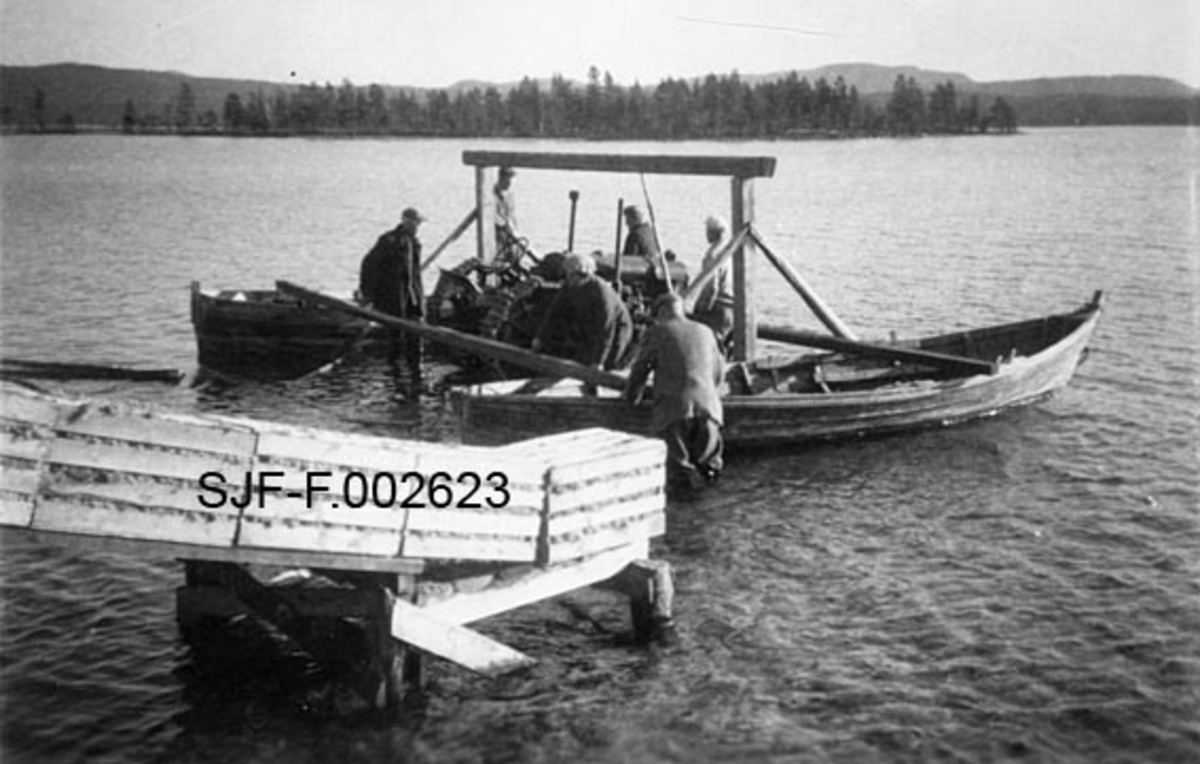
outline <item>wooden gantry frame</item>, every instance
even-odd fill
[[[519,168],[570,171],[713,176],[730,178],[729,216],[732,234],[741,231],[752,225],[754,218],[754,179],[774,176],[776,158],[768,157],[602,154],[495,151],[463,151],[463,163],[475,168],[475,212],[477,251],[481,260],[486,259],[487,237],[493,235],[486,224],[489,201],[488,169],[503,166]],[[734,357],[740,361],[755,357],[756,323],[754,307],[754,237],[744,237],[732,252],[735,306]]]
[[[767,246],[754,224],[754,179],[773,177],[777,160],[763,156],[717,156],[600,154],[464,150],[463,163],[475,169],[475,206],[449,236],[422,265],[427,266],[450,244],[474,224],[478,260],[488,261],[488,239],[492,234],[488,169],[502,167],[566,171],[680,175],[728,177],[730,185],[730,238],[708,267],[690,282],[682,296],[690,300],[723,267],[732,266],[734,309],[733,345],[728,362],[751,362],[756,356],[758,338],[804,346],[830,349],[869,357],[904,362],[918,362],[955,373],[995,373],[994,365],[973,359],[941,355],[895,345],[863,342],[818,295],[790,263]],[[761,253],[829,332],[829,336],[779,327],[759,326],[755,309],[756,251]],[[546,373],[547,358],[515,348],[490,346],[476,338],[450,336],[430,338],[460,346],[473,344],[473,350],[485,356],[503,358],[540,373]],[[365,312],[361,309],[306,290],[302,295],[426,337],[441,329]],[[609,373],[585,368],[555,368],[552,375],[572,377],[594,384],[621,388],[622,382]],[[280,285],[294,291],[301,292],[295,285]]]

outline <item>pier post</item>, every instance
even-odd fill
[[[399,710],[410,692],[419,691],[423,686],[423,673],[420,653],[414,648],[393,638],[391,627],[397,593],[384,586],[378,586],[374,591],[368,620],[371,668],[370,672],[379,682],[372,701],[376,709],[393,712]]]
[[[660,560],[643,559],[632,562],[610,579],[599,583],[597,587],[629,596],[634,640],[640,644],[669,641],[673,632],[673,603],[674,589],[670,563]]]
[[[239,564],[185,559],[185,585],[177,591],[177,621],[186,640],[204,640],[207,626],[215,627],[236,615],[250,615],[275,627],[319,661],[346,670],[350,684],[371,705],[380,711],[396,712],[410,692],[421,689],[423,683],[421,654],[416,648],[395,639],[391,627],[397,599],[413,600],[416,596],[415,578],[407,574],[323,571],[330,578],[353,587],[309,589],[278,586],[262,582]],[[336,644],[331,644],[321,622],[355,617],[364,623],[367,655],[348,655]]]

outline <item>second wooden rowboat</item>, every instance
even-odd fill
[[[191,286],[191,310],[200,366],[208,370],[230,375],[266,378],[289,378],[303,375],[340,358],[367,336],[373,326],[369,320],[302,300],[275,290],[227,290],[218,292],[204,291],[196,281]]]
[[[968,331],[959,331],[902,343],[898,347],[994,363],[995,373],[964,374],[919,364],[854,357],[837,353],[813,353],[764,358],[728,366],[724,433],[727,449],[789,446],[815,441],[881,434],[947,425],[990,415],[1046,397],[1067,384],[1083,357],[1101,310],[1099,292],[1088,304],[1069,312]],[[627,405],[615,390],[599,390],[596,395],[585,395],[581,384],[572,380],[554,381],[518,380],[466,386],[451,392],[465,442],[494,443],[586,427],[598,426],[651,436],[651,403]],[[787,331],[760,327],[759,337],[786,340]]]

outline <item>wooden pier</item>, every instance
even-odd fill
[[[369,657],[352,665],[351,682],[364,698],[380,708],[396,708],[407,691],[420,685],[420,657],[429,653],[488,676],[527,666],[533,659],[469,628],[469,623],[590,585],[611,589],[629,597],[635,637],[644,642],[671,620],[670,566],[649,559],[649,539],[665,532],[665,447],[662,442],[598,428],[490,448],[398,440],[243,419],[159,412],[100,402],[58,399],[0,383],[0,524],[58,543],[183,561],[185,580],[177,592],[177,617],[185,638],[227,618],[249,614],[276,628],[319,660],[342,665],[347,657],[324,638],[333,622],[363,624]]]

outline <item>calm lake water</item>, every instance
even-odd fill
[[[417,205],[430,219],[421,234],[432,249],[472,207],[474,175],[460,160],[463,149],[737,153],[778,157],[777,174],[756,184],[756,219],[771,248],[786,255],[836,313],[862,336],[910,335],[991,324],[1070,309],[1103,288],[1106,306],[1089,359],[1063,394],[1036,406],[954,429],[734,458],[723,483],[697,502],[670,506],[668,534],[654,549],[675,568],[680,645],[646,652],[622,645],[628,606],[614,597],[588,590],[489,620],[481,628],[541,661],[532,672],[490,681],[430,660],[427,700],[400,721],[381,725],[304,659],[251,632],[214,667],[180,641],[174,618],[174,588],[184,581],[178,562],[72,550],[0,533],[0,758],[7,762],[245,762],[404,761],[1191,762],[1200,756],[1200,132],[1184,129],[1043,129],[1008,138],[792,143],[594,144],[401,140],[256,140],[3,136],[1,348],[5,357],[196,368],[187,299],[190,281],[226,288],[267,287],[279,277],[337,293],[354,289],[359,258],[406,205]],[[186,385],[71,383],[51,389],[190,411],[228,413],[359,432],[453,441],[457,425],[439,390],[412,401],[378,361],[366,360],[298,382]],[[644,203],[638,177],[522,171],[517,179],[522,225],[543,250],[566,246],[571,189],[580,191],[576,240],[582,249],[613,247],[616,202]],[[664,242],[695,266],[706,214],[725,213],[728,182],[649,176],[647,183]],[[764,261],[757,270],[760,315],[773,323],[818,326]],[[445,265],[470,256],[466,240],[447,250]]]

